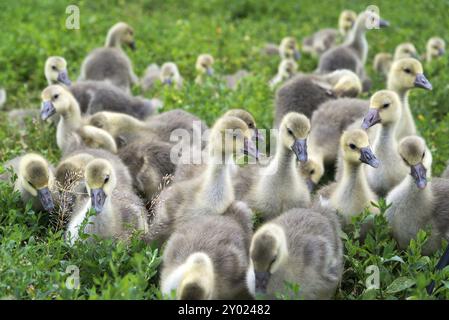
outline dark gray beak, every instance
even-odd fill
[[[366,130],[376,124],[381,122],[380,113],[379,115],[379,111],[380,110],[371,108],[365,117],[362,124],[362,129]]]
[[[441,56],[445,54],[445,49],[443,48],[439,48],[438,50],[439,56]]]
[[[316,185],[309,177],[306,181],[306,182],[309,192],[313,192],[316,186]]]
[[[379,27],[382,28],[389,27],[390,25],[389,21],[383,19],[379,19]]]
[[[298,50],[294,50],[294,58],[295,60],[299,60],[301,57],[301,55],[299,51]]]
[[[97,214],[101,213],[102,210],[106,199],[106,195],[103,189],[91,189],[91,200],[92,206],[95,210]]]
[[[169,78],[164,80],[164,84],[168,85],[172,85],[172,80],[173,79]]]
[[[257,161],[259,158],[259,152],[255,144],[250,140],[245,138],[244,141],[244,146],[243,153],[256,159]]]
[[[365,148],[360,148],[360,153],[361,153],[360,157],[360,161],[369,165],[375,168],[378,168],[380,164],[379,160],[376,158],[370,147],[363,147]]]
[[[427,184],[426,169],[422,163],[419,163],[419,164],[412,166],[411,167],[411,174],[414,179],[416,184],[419,189],[423,189],[425,188]]]
[[[51,101],[45,101],[42,103],[40,115],[42,120],[46,120],[56,113],[56,110],[53,105]]]
[[[136,49],[136,45],[134,41],[133,40],[130,44],[129,42],[129,48],[130,46],[131,50],[135,51]]]
[[[270,279],[271,274],[268,272],[257,272],[256,270],[255,274],[256,282],[256,293],[263,294],[265,294],[267,290],[268,283]]]
[[[291,148],[294,153],[296,154],[298,161],[303,162],[307,162],[308,158],[307,147],[307,140],[305,139],[296,139],[294,143]]]
[[[44,188],[37,190],[39,200],[43,207],[45,211],[49,212],[53,211],[54,207],[54,205],[51,193],[47,186]]]
[[[68,74],[67,70],[61,70],[63,71],[59,72],[57,79],[57,81],[67,86],[70,86],[71,84],[71,82],[68,76]]]
[[[417,74],[414,83],[415,87],[422,88],[427,90],[431,90],[433,89],[432,85],[424,75],[425,74]]]
[[[206,71],[208,76],[212,76],[214,73],[214,69],[211,67],[206,69],[208,70]]]

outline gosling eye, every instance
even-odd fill
[[[422,155],[422,160],[425,156],[425,150]]]
[[[254,124],[255,123],[250,122],[248,125],[249,128],[251,129],[255,127]]]
[[[410,74],[411,74],[411,69],[407,68],[405,68],[404,71],[405,73]]]
[[[316,172],[315,171],[313,168],[310,172],[311,176],[312,175]]]
[[[289,128],[287,128],[287,130],[288,134],[289,134],[293,136],[293,131]]]
[[[53,65],[51,68],[53,68],[51,69],[56,71],[57,70],[56,66]]]
[[[58,99],[59,95],[60,94],[56,94],[54,95],[53,96],[53,100],[54,100]]]
[[[349,143],[349,147],[353,150],[355,150],[357,148],[355,144],[351,143],[350,145]]]
[[[390,103],[385,103],[383,106],[384,109],[388,108],[390,105]]]
[[[108,175],[107,174],[104,180],[104,182],[105,184],[109,182],[110,176]]]

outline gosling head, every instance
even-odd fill
[[[413,88],[422,88],[428,90],[432,90],[432,85],[425,76],[423,72],[423,68],[421,63],[417,60],[412,58],[405,58],[393,62],[392,66],[389,73],[388,80],[388,87],[393,90],[404,91],[409,90]]]
[[[421,137],[415,136],[409,136],[402,139],[399,144],[398,150],[400,155],[407,166],[410,167],[410,173],[419,189],[424,189],[427,184],[427,180],[428,170],[430,171],[432,161],[432,157],[430,153],[427,149],[425,141]]]
[[[441,38],[437,37],[433,37],[428,40],[426,47],[427,55],[427,60],[429,61],[433,59],[433,58],[437,58],[440,57],[445,54],[445,41]]]
[[[291,59],[283,59],[280,63],[278,69],[278,73],[284,81],[285,80],[292,78],[297,72],[298,68],[298,66],[295,60]]]
[[[278,271],[280,267],[282,267],[288,259],[288,249],[286,236],[284,230],[279,226],[273,223],[267,223],[257,230],[252,239],[250,250],[250,255],[254,268],[256,280],[256,293],[266,293],[267,288],[271,275]]]
[[[104,159],[95,159],[88,163],[87,167],[86,165],[84,176],[85,176],[86,186],[88,193],[91,199],[91,204],[97,214],[100,214],[102,211],[107,198],[111,196],[114,189],[116,185],[116,178],[114,170],[110,162]]]
[[[117,153],[118,148],[116,143],[112,135],[107,131],[94,126],[86,125],[79,129],[78,133],[80,136],[84,144],[91,148],[103,149],[108,151],[112,153]]]
[[[231,109],[224,114],[224,116],[230,116],[238,118],[244,121],[250,130],[253,131],[253,138],[257,140],[262,141],[264,138],[260,131],[257,128],[255,119],[251,113],[243,109]]]
[[[160,75],[162,84],[169,85],[169,86],[178,83],[180,79],[180,76],[178,68],[176,64],[172,62],[167,62],[162,65]]]
[[[51,85],[44,89],[41,95],[42,101],[41,111],[40,113],[42,120],[46,120],[52,116],[57,113],[62,114],[66,113],[70,108],[72,104],[74,99],[70,92],[61,85]]]
[[[136,50],[134,35],[134,29],[127,24],[123,22],[119,22],[112,26],[109,30],[107,35],[106,46],[110,45],[115,46],[120,46],[124,44],[128,46],[133,50]]]
[[[352,28],[357,18],[357,13],[351,10],[345,10],[343,11],[342,11],[339,17],[338,26],[339,24],[339,30],[341,34],[341,35],[345,36]]]
[[[196,63],[196,68],[197,72],[201,75],[205,75],[212,76],[214,72],[213,67],[214,62],[214,58],[209,54],[202,54],[198,56]]]
[[[305,115],[294,112],[291,112],[286,114],[283,118],[279,128],[279,136],[280,142],[285,148],[290,149],[294,152],[299,162],[305,162],[308,160],[307,145],[307,138],[309,134],[311,128],[310,121]]]
[[[412,58],[419,59],[419,57],[417,51],[415,47],[412,43],[402,43],[396,47],[394,55],[394,60],[397,60],[405,58]]]
[[[211,150],[215,154],[219,154],[224,155],[226,159],[230,156],[242,153],[258,159],[258,151],[252,140],[253,133],[244,121],[234,116],[224,116],[217,121],[211,130],[209,141]]]
[[[332,86],[332,92],[335,96],[340,97],[357,97],[362,91],[362,84],[358,76],[353,72],[349,70],[341,69],[343,70],[337,70],[331,73],[330,76]]]
[[[388,90],[382,90],[377,92],[371,97],[370,102],[370,108],[362,123],[362,129],[366,129],[365,130],[378,123],[387,124],[392,123],[396,123],[400,119],[401,115],[401,103],[398,95],[394,91]]]
[[[33,196],[38,198],[45,211],[50,212],[54,209],[54,204],[49,187],[52,176],[50,172],[48,163],[42,156],[35,154],[26,154],[21,159],[19,166],[19,170],[18,179],[23,188]]]
[[[303,163],[300,164],[299,169],[300,174],[302,175],[306,182],[308,188],[310,192],[313,192],[316,187],[324,174],[324,169],[323,165],[313,159],[309,158],[307,162]]]
[[[293,37],[286,37],[282,39],[279,50],[280,51],[280,55],[282,59],[290,59],[299,60],[300,58],[300,52],[299,52],[296,39]]]
[[[345,131],[342,136],[340,141],[340,145],[343,153],[343,157],[346,162],[354,165],[358,165],[364,163],[376,168],[379,166],[380,162],[375,156],[371,149],[368,136],[366,132],[359,129]]]
[[[67,66],[67,62],[63,57],[55,56],[51,56],[46,60],[44,72],[46,78],[49,85],[56,84],[62,84],[67,86],[71,86],[71,82],[68,76]]]
[[[190,255],[185,264],[185,271],[176,293],[177,299],[182,300],[209,300],[213,298],[215,281],[214,276],[214,269],[212,261],[205,253],[198,252]]]
[[[371,10],[367,10],[359,14],[354,25],[355,26],[359,27],[363,26],[364,30],[368,30],[382,28],[388,27],[391,24],[386,20],[382,19],[377,12]]]

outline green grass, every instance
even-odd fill
[[[31,1],[18,0],[0,2],[0,19],[2,26],[0,37],[0,83],[8,92],[7,110],[18,108],[38,108],[40,92],[46,85],[43,73],[44,62],[49,55],[62,55],[68,60],[70,77],[76,80],[82,60],[90,50],[103,44],[109,26],[120,20],[130,23],[136,29],[137,51],[128,52],[137,74],[141,75],[148,64],[175,61],[178,65],[187,85],[179,92],[160,87],[146,96],[157,96],[163,99],[166,109],[182,108],[199,116],[210,124],[229,108],[244,107],[254,114],[260,127],[270,128],[272,121],[274,95],[265,83],[276,73],[278,59],[260,56],[257,49],[266,42],[279,42],[283,36],[292,35],[300,39],[321,27],[335,27],[339,12],[345,8],[361,11],[370,3],[342,1],[299,1],[243,0],[235,1],[213,0],[177,1],[173,0],[139,1],[79,1],[81,30],[67,30],[65,26],[67,2],[61,1]],[[136,240],[127,245],[106,241],[82,244],[70,248],[64,244],[61,231],[55,232],[48,226],[48,218],[45,214],[32,212],[29,205],[23,205],[9,184],[1,183],[0,188],[0,297],[23,299],[113,299],[117,298],[144,299],[159,298],[157,269],[160,261],[158,252]],[[441,252],[431,257],[421,257],[420,248],[426,236],[422,234],[403,251],[397,249],[384,220],[378,216],[375,220],[376,230],[362,246],[356,239],[362,217],[355,224],[355,231],[346,234],[345,249],[345,272],[342,284],[337,293],[338,299],[381,299],[428,298],[423,287],[435,277],[443,286],[432,298],[449,298],[449,270],[435,275],[432,271]],[[384,87],[384,81],[372,72],[371,63],[373,56],[380,51],[392,52],[398,43],[411,40],[422,54],[428,37],[438,35],[447,38],[449,1],[408,1],[376,1],[382,15],[393,24],[389,29],[371,31],[368,35],[370,47],[367,69],[374,81],[373,91]],[[419,129],[432,151],[434,160],[433,173],[437,175],[441,173],[449,156],[449,147],[447,143],[449,114],[448,56],[425,66],[425,74],[435,87],[432,92],[416,90],[411,94],[410,103]],[[8,123],[3,113],[0,122],[0,162],[5,161],[24,152],[38,151],[56,164],[61,154],[56,146],[54,127],[29,120],[26,132],[20,132]],[[211,53],[216,59],[215,70],[219,73],[231,73],[242,67],[253,73],[234,93],[213,80],[204,87],[193,86],[195,58],[202,52]],[[79,290],[66,289],[67,269],[71,264],[80,268],[81,286]],[[365,269],[371,265],[378,266],[380,273],[380,290],[367,290],[365,284],[368,274]],[[299,64],[300,71],[313,71],[318,61],[304,54]],[[139,88],[133,88],[134,93],[139,94]]]

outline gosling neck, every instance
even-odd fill
[[[339,184],[339,190],[349,190],[366,195],[369,193],[369,189],[367,180],[362,167],[362,163],[353,163],[345,160],[343,166],[343,175],[341,180]]]
[[[345,44],[355,49],[356,52],[364,65],[366,62],[368,50],[368,46],[366,38],[366,34],[365,21],[364,19],[357,19],[355,26],[351,30],[348,34],[346,39]]]
[[[382,123],[380,129],[377,134],[374,145],[376,155],[380,151],[386,151],[396,153],[396,137],[397,121],[391,122]]]
[[[121,49],[121,42],[119,33],[113,30],[114,31],[109,32],[106,39],[105,46],[105,47]]]
[[[78,102],[72,97],[69,99],[71,100],[68,108],[67,111],[61,113],[61,120],[65,126],[73,129],[76,128],[80,127],[82,124],[82,120],[80,108]]]
[[[388,84],[388,89],[396,92],[400,99],[402,106],[402,115],[399,122],[398,127],[396,134],[397,139],[403,138],[403,137],[416,134],[416,127],[412,113],[410,109],[408,100],[410,89],[399,88],[389,81]]]

